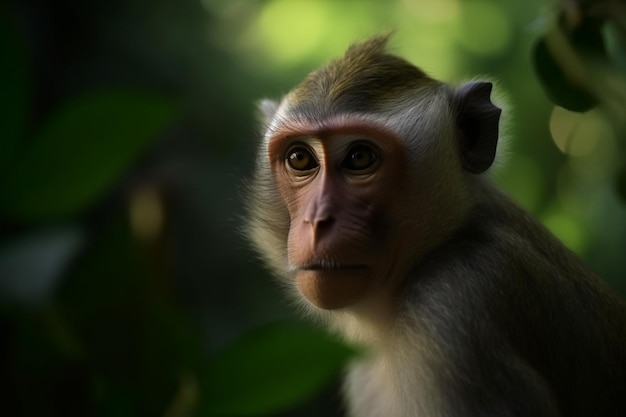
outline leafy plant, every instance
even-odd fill
[[[621,139],[621,148],[624,149],[626,140],[626,86],[626,5],[622,2],[603,0],[579,0],[568,2],[562,2],[557,12],[557,17],[543,36],[539,38],[535,46],[532,57],[537,74],[548,97],[554,104],[576,112],[584,112],[599,106],[611,122],[617,137]],[[626,161],[622,161],[622,167],[616,175],[616,191],[625,203],[626,201],[623,185],[626,181]]]

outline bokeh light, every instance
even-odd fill
[[[542,214],[541,219],[545,226],[558,238],[562,241],[573,251],[579,254],[583,254],[587,246],[587,241],[586,234],[579,219],[557,205],[552,206]]]
[[[267,53],[275,60],[277,65],[288,65],[298,62],[311,55],[314,50],[318,49],[325,30],[332,28],[331,12],[326,7],[326,3],[306,0],[296,2],[289,0],[273,0],[267,2],[260,14],[253,31],[255,35],[261,36],[261,42],[265,44]]]
[[[586,157],[590,155],[600,146],[611,139],[613,132],[610,126],[598,111],[592,111],[582,114],[566,110],[558,106],[555,106],[550,118],[550,131],[553,139],[558,148],[563,152],[574,157]]]
[[[503,8],[502,3],[491,1],[479,0],[461,2],[461,6],[458,37],[457,41],[465,48],[469,51],[481,55],[491,55],[500,53],[510,46],[512,35],[512,21]]]

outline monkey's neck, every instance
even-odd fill
[[[394,294],[382,290],[379,292],[375,292],[375,295],[359,303],[341,311],[328,312],[326,317],[329,327],[347,339],[347,341],[361,345],[374,346],[378,345],[381,340],[385,340],[394,325],[397,312],[397,302]]]

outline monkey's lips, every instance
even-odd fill
[[[357,302],[367,291],[370,286],[372,277],[370,268],[365,264],[317,263],[310,263],[298,267],[295,271],[295,278],[297,286],[301,294],[317,307],[325,309],[335,309],[347,307]]]
[[[315,262],[300,266],[297,270],[310,271],[347,271],[360,270],[367,269],[367,266],[363,264],[353,264],[327,263]]]

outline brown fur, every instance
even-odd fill
[[[350,47],[343,57],[312,73],[290,93],[289,99],[294,104],[292,117],[295,113],[319,115],[321,109],[327,109],[330,114],[341,112],[366,112],[384,109],[389,103],[409,90],[422,87],[428,83],[436,83],[422,71],[405,60],[389,54],[384,51],[390,35],[384,35]]]

